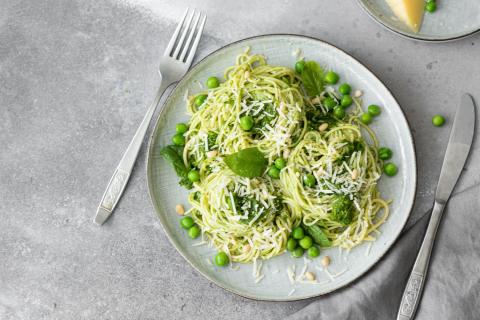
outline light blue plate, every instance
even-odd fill
[[[480,0],[457,0],[453,1],[443,0],[437,0],[437,10],[433,13],[426,12],[424,18],[422,26],[419,33],[414,33],[395,17],[385,0],[358,0],[359,3],[374,20],[396,33],[413,39],[436,42],[445,41],[450,41],[468,36],[476,32],[480,31]]]
[[[406,120],[399,106],[387,88],[364,66],[344,52],[329,44],[318,40],[301,36],[287,35],[266,35],[243,40],[229,45],[209,55],[189,71],[166,101],[165,105],[160,114],[150,141],[147,169],[147,176],[150,194],[155,210],[166,233],[173,244],[186,260],[203,275],[218,285],[237,294],[254,299],[281,301],[302,299],[327,293],[349,284],[370,269],[386,252],[396,240],[407,220],[413,204],[416,187],[416,163],[412,137]],[[393,178],[381,178],[378,188],[384,198],[393,200],[390,217],[380,229],[382,233],[370,248],[366,243],[354,249],[348,254],[341,255],[338,249],[323,250],[322,255],[330,255],[332,263],[329,268],[330,273],[338,276],[331,279],[327,273],[318,269],[321,257],[311,261],[307,269],[315,273],[320,284],[301,284],[291,285],[286,272],[287,267],[295,265],[298,274],[304,266],[304,259],[293,259],[288,253],[263,262],[264,279],[256,284],[252,275],[252,265],[238,265],[238,270],[214,267],[211,260],[216,253],[214,249],[206,246],[191,246],[201,240],[191,240],[179,225],[180,218],[175,211],[175,205],[180,203],[188,207],[187,192],[178,185],[178,180],[173,170],[159,155],[160,148],[168,144],[175,131],[175,123],[187,121],[185,97],[186,92],[193,94],[200,91],[199,83],[204,83],[209,76],[222,77],[225,69],[235,63],[236,56],[249,45],[253,53],[260,53],[266,56],[270,64],[276,65],[293,66],[297,59],[292,53],[299,48],[305,57],[330,67],[341,75],[341,80],[350,83],[354,89],[363,89],[365,105],[373,103],[383,106],[382,114],[371,126],[377,132],[381,144],[391,147],[394,153],[393,161],[399,165],[399,173]]]

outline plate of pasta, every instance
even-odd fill
[[[147,177],[152,203],[168,237],[181,255],[204,276],[224,289],[252,299],[279,301],[297,300],[324,294],[345,286],[369,270],[392,246],[405,224],[413,205],[416,187],[416,165],[413,141],[407,121],[400,107],[388,89],[362,64],[338,48],[316,39],[294,35],[265,35],[238,41],[213,52],[192,68],[171,93],[160,113],[150,140],[147,168]]]

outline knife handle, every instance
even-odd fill
[[[420,249],[411,272],[405,289],[402,298],[397,317],[397,320],[409,320],[413,319],[421,298],[422,293],[429,265],[430,258],[439,224],[444,211],[445,203],[435,202],[427,229]]]

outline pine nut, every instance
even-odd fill
[[[363,94],[364,93],[360,90],[355,90],[354,95],[354,97],[358,98],[362,96]]]
[[[177,214],[182,215],[184,215],[185,211],[183,205],[179,204],[178,203],[175,207],[175,209],[177,213]]]
[[[329,265],[330,263],[330,257],[328,256],[324,256],[321,261],[321,264],[325,267]]]
[[[218,155],[218,151],[214,150],[207,152],[206,154],[208,158],[212,158],[217,156]]]
[[[323,123],[319,126],[318,130],[321,132],[325,131],[328,127],[328,123]]]
[[[306,280],[313,281],[317,278],[316,277],[315,274],[311,272],[307,272],[306,271],[305,276],[308,279]]]
[[[359,174],[357,170],[358,169],[353,169],[351,175],[352,180],[356,180],[358,178]]]
[[[318,96],[313,99],[311,101],[312,104],[316,105],[320,104],[320,100]]]

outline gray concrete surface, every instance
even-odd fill
[[[101,228],[91,222],[100,197],[111,174],[153,97],[158,81],[156,70],[158,59],[186,5],[204,9],[209,17],[198,58],[223,45],[242,38],[265,33],[297,33],[321,38],[342,48],[367,65],[394,93],[411,123],[418,151],[419,185],[415,214],[423,213],[431,203],[450,124],[439,130],[430,124],[431,115],[441,113],[451,119],[462,91],[470,91],[479,99],[480,46],[479,35],[451,43],[439,44],[418,43],[398,37],[376,24],[352,1],[251,1],[156,1],[152,0],[125,2],[110,0],[50,0],[30,1],[0,0],[0,319],[280,319],[305,306],[309,301],[286,303],[255,302],[234,295],[212,285],[189,266],[166,239],[149,201],[145,177],[145,148],[141,153],[130,183],[114,216]],[[462,179],[460,189],[480,181],[480,172],[469,172]]]

